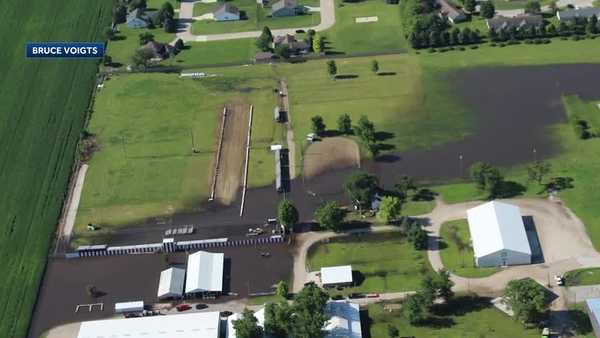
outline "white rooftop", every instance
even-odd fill
[[[224,253],[212,253],[203,251],[199,251],[188,256],[185,293],[210,292],[221,292],[223,289]]]
[[[142,311],[144,307],[144,302],[142,301],[131,301],[127,302],[121,302],[115,303],[115,313],[131,312],[138,311]]]
[[[321,280],[323,285],[334,284],[340,284],[351,283],[353,282],[352,273],[352,268],[350,264],[345,266],[325,267],[321,268]]]
[[[185,270],[180,268],[170,268],[161,272],[158,290],[157,295],[158,298],[167,297],[177,297],[183,295],[183,290],[185,278]]]
[[[331,318],[326,322],[324,330],[327,332],[326,338],[362,338],[362,332],[360,316],[360,309],[358,304],[349,302],[344,300],[338,301],[329,301],[326,306],[325,314]]]
[[[77,338],[185,338],[219,338],[219,329],[220,323],[219,312],[203,312],[197,313],[144,317],[124,319],[113,319],[83,322],[81,324]]]
[[[475,257],[482,257],[501,250],[509,250],[523,253],[531,255],[531,252],[519,207],[501,202],[492,201],[467,210],[467,216]]]

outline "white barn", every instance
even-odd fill
[[[187,294],[203,293],[204,292],[219,293],[223,291],[224,253],[212,253],[203,251],[199,251],[188,256],[186,279],[185,292]]]
[[[532,255],[520,210],[517,206],[495,201],[492,201],[467,210],[467,218],[476,262],[477,266],[486,267],[530,264]]]
[[[185,277],[185,270],[180,268],[170,268],[161,272],[158,289],[157,296],[160,299],[174,298],[178,298],[182,296],[183,292]]]

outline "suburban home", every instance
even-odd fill
[[[492,201],[467,210],[468,223],[476,264],[480,267],[488,267],[530,264],[532,255],[524,223],[519,208],[516,206],[496,201]]]
[[[461,10],[457,8],[451,3],[446,0],[437,0],[437,2],[440,7],[440,11],[439,13],[442,18],[447,18],[451,23],[455,23],[462,22],[467,20],[467,15]]]
[[[540,28],[545,24],[541,15],[522,15],[510,18],[501,16],[497,16],[493,18],[486,21],[488,28],[493,30],[497,32],[501,30],[506,30],[514,28],[518,30],[525,29],[532,27]]]
[[[220,5],[214,10],[213,15],[215,21],[236,21],[240,20],[240,12],[238,8],[234,6],[229,3],[225,3]]]
[[[169,58],[170,55],[174,49],[174,47],[167,44],[162,43],[154,41],[150,41],[140,48],[142,49],[147,49],[151,51],[153,55],[152,59],[161,60]]]
[[[571,9],[557,12],[557,18],[561,21],[574,21],[579,20],[588,19],[595,15],[598,18],[600,18],[600,7],[585,7],[587,8]]]
[[[135,9],[129,13],[127,17],[126,23],[129,28],[146,28],[151,22],[151,18],[146,14],[144,10],[140,9]]]
[[[297,4],[296,0],[281,0],[274,3],[271,7],[271,16],[276,17],[295,16],[304,13],[304,7]]]
[[[274,49],[278,47],[283,45],[287,46],[292,54],[303,54],[308,52],[310,48],[309,44],[305,41],[298,41],[295,36],[290,34],[286,34],[285,36],[276,36],[273,41],[273,47]]]
[[[270,52],[260,52],[256,53],[254,61],[256,62],[254,63],[267,63],[271,61],[274,58],[274,54]]]

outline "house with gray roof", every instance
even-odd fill
[[[153,56],[153,59],[158,60],[166,59],[170,56],[174,49],[171,45],[154,41],[150,41],[143,46],[139,49],[145,49],[151,51]]]
[[[273,41],[273,48],[275,49],[280,46],[287,46],[289,50],[292,54],[303,54],[308,52],[310,48],[309,44],[303,40],[297,40],[295,36],[290,34],[287,34],[283,36],[276,36]]]
[[[215,21],[235,21],[240,20],[240,12],[238,8],[234,6],[229,3],[225,3],[220,5],[214,10],[213,15]]]
[[[541,15],[522,15],[520,16],[512,17],[510,18],[501,16],[497,16],[493,18],[486,21],[488,28],[498,32],[502,30],[509,30],[514,28],[519,31],[523,29],[527,29],[531,27],[535,27],[537,28],[541,27],[545,24]]]
[[[146,14],[144,10],[140,9],[135,9],[131,11],[130,11],[127,17],[126,23],[129,28],[145,28],[149,25],[151,21],[150,17]]]
[[[462,22],[467,20],[467,16],[462,10],[457,8],[453,4],[446,0],[437,0],[438,6],[439,4],[440,9],[439,13],[442,18],[447,18],[451,23],[455,23]]]
[[[585,7],[587,8],[571,9],[566,10],[557,12],[557,18],[561,21],[575,21],[579,20],[588,19],[595,15],[598,18],[600,18],[600,7]]]
[[[276,17],[295,16],[304,13],[304,7],[297,4],[296,0],[281,0],[274,3],[271,8],[271,16]]]

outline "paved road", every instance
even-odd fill
[[[225,40],[247,38],[254,38],[260,36],[261,31],[254,31],[204,35],[192,35],[191,28],[193,21],[193,5],[201,1],[182,1],[180,6],[179,17],[180,27],[178,27],[177,39],[181,39],[185,42],[200,42]],[[295,30],[302,29],[304,30],[313,29],[317,31],[322,31],[332,27],[335,23],[335,5],[334,0],[320,0],[320,5],[321,21],[319,25],[312,27],[304,27],[281,29],[275,29],[271,31],[273,35],[295,34]]]
[[[289,93],[287,83],[284,79],[280,81],[280,86],[282,94],[281,100],[282,102],[282,108],[286,113],[286,138],[288,150],[289,151],[288,156],[290,175],[290,179],[296,178],[296,162],[295,164],[296,154],[294,136],[294,132],[292,127],[292,123],[290,110],[289,97]]]

